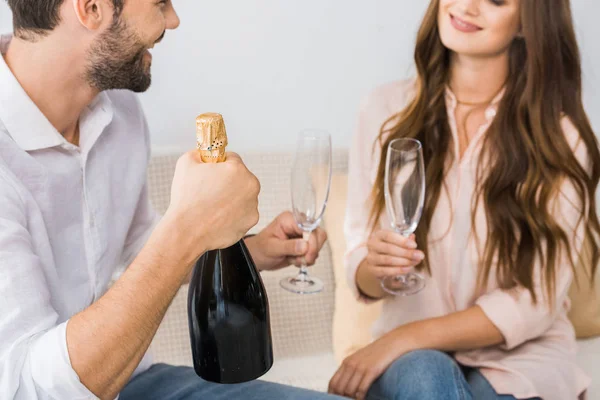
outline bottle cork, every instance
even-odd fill
[[[210,163],[215,163],[224,162],[226,158],[225,150],[228,142],[224,121],[222,115],[217,113],[206,113],[199,115],[196,119],[196,127],[197,147],[203,162]]]

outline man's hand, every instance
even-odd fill
[[[172,229],[183,233],[190,238],[194,251],[192,260],[198,257],[205,251],[229,247],[243,237],[247,231],[257,223],[259,218],[258,207],[259,181],[246,167],[240,157],[234,153],[227,153],[227,161],[222,163],[203,163],[197,151],[190,151],[182,156],[178,161],[173,180],[170,205],[165,216],[167,220],[173,221]]]
[[[256,236],[250,237],[245,240],[247,246],[259,270],[275,270],[292,265],[300,266],[304,259],[309,266],[314,265],[318,257],[319,253],[327,238],[326,232],[318,227],[311,235],[308,243],[302,239],[302,231],[297,225],[291,212],[284,212],[272,221],[270,225],[263,230]]]

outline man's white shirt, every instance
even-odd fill
[[[143,246],[157,220],[157,215],[150,205],[146,183],[146,173],[150,151],[148,126],[137,97],[129,91],[104,91],[85,109],[80,119],[80,147],[70,144],[55,129],[24,91],[2,57],[0,57],[0,398],[5,399],[87,399],[95,397],[80,381],[70,362],[66,340],[66,327],[71,317],[88,307],[107,291],[114,273],[122,266],[130,263]],[[5,54],[12,37],[0,36],[0,53]],[[135,373],[148,368],[151,362],[147,355]]]

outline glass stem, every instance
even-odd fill
[[[308,272],[307,263],[305,257],[302,257],[302,263],[299,272],[298,278],[303,281],[307,281],[309,279],[308,276]],[[308,247],[309,240],[311,235],[312,231],[304,231],[303,234],[303,240],[306,241]]]
[[[399,275],[399,278],[404,285],[406,282],[407,276],[412,272],[413,268],[411,268],[411,272],[409,272]],[[403,237],[408,238],[412,235],[412,232],[403,231],[401,234]]]

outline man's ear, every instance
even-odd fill
[[[73,5],[74,11],[81,25],[90,30],[97,30],[109,21],[112,22],[114,10],[112,4],[107,0],[71,0]]]

